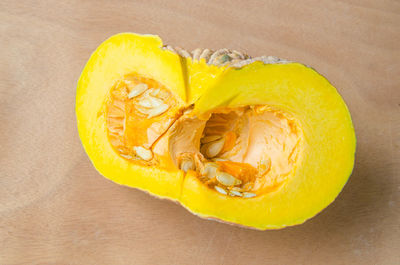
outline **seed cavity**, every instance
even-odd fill
[[[212,113],[206,121],[202,120],[204,126],[194,132],[195,137],[191,138],[190,133],[175,141],[183,144],[180,150],[168,150],[180,155],[173,160],[174,165],[186,173],[193,169],[201,182],[211,189],[227,196],[242,198],[251,198],[259,196],[269,181],[274,185],[273,176],[269,176],[274,168],[269,157],[273,152],[268,149],[265,153],[258,153],[258,140],[254,143],[250,136],[251,124],[259,125],[257,115],[264,115],[265,106],[248,106],[235,110],[230,110]],[[110,93],[111,100],[108,107],[107,126],[111,145],[117,149],[121,157],[132,162],[140,160],[156,165],[164,163],[163,159],[157,157],[164,151],[159,148],[157,140],[153,141],[154,137],[173,137],[160,132],[166,128],[162,126],[164,115],[152,120],[145,120],[161,115],[171,109],[172,115],[167,117],[169,123],[173,124],[176,117],[187,116],[191,118],[197,118],[193,112],[193,104],[180,109],[171,92],[154,80],[148,80],[142,77],[129,77],[130,79],[117,81]],[[235,63],[235,60],[244,59],[244,55],[234,51],[219,50],[214,53],[209,50],[197,49],[191,55],[194,60],[205,59],[207,64],[220,65]],[[266,120],[272,126],[285,128],[286,124],[275,124],[284,114],[267,109]],[[255,128],[254,133],[256,139],[263,132],[262,128]],[[186,139],[193,142],[194,147],[187,148],[185,143]],[[287,148],[286,152],[290,152],[289,161],[296,146],[291,149]],[[258,159],[250,161],[243,159],[247,156]],[[189,54],[176,50],[182,57]],[[288,120],[289,130],[294,130]],[[283,146],[284,152],[287,145],[284,141]],[[143,128],[143,135],[139,133]],[[273,163],[279,164],[274,159]]]
[[[133,149],[137,156],[143,160],[148,161],[152,159],[153,155],[152,151],[143,147],[139,146],[134,146]]]
[[[214,186],[215,190],[222,194],[227,195],[227,191],[224,189],[218,186]]]
[[[233,186],[241,184],[242,182],[241,180],[237,179],[233,176],[225,172],[217,172],[216,178],[218,182],[226,186]]]
[[[131,91],[129,92],[128,97],[130,99],[134,98],[140,95],[148,89],[148,85],[146,84],[140,83],[142,84],[139,84],[133,87]]]

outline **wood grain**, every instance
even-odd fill
[[[399,201],[400,179],[400,2],[393,0],[338,1],[318,0],[290,1],[100,1],[22,1],[2,0],[0,4],[0,125],[0,264],[242,264],[400,264]],[[311,65],[327,77],[343,96],[351,111],[358,139],[355,172],[336,201],[319,215],[302,225],[276,231],[259,232],[199,219],[176,204],[154,198],[136,190],[116,185],[101,177],[91,165],[79,141],[74,111],[76,81],[91,52],[104,40],[113,34],[126,31],[159,34],[166,43],[192,49],[198,47],[239,49],[253,55],[274,55]]]

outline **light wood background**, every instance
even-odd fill
[[[274,264],[400,264],[399,202],[400,184],[400,1],[391,0],[339,1],[323,0],[288,1],[152,1],[29,1],[1,0],[0,6],[0,264]],[[92,166],[81,145],[77,132],[74,106],[76,82],[91,52],[104,40],[113,34],[126,31],[159,34],[166,43],[192,49],[198,47],[239,49],[253,55],[273,55],[301,62],[314,67],[329,79],[343,96],[352,114],[358,141],[354,173],[336,201],[319,215],[302,225],[275,231],[254,231],[200,219],[176,204],[154,198],[140,191],[119,186],[101,177]]]

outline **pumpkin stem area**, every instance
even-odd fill
[[[106,115],[108,139],[112,147],[122,158],[142,166],[153,166],[173,171],[180,170],[196,174],[199,180],[212,189],[224,195],[245,198],[252,198],[276,190],[293,174],[299,159],[303,137],[299,124],[290,114],[267,105],[246,106],[234,108],[221,108],[212,111],[206,119],[199,119],[192,110],[192,106],[187,106],[180,102],[174,94],[159,82],[134,73],[125,76],[115,82],[111,89],[107,102]]]

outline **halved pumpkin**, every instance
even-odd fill
[[[355,148],[355,134],[348,109],[337,91],[327,80],[312,69],[301,64],[270,57],[251,58],[239,52],[223,49],[216,51],[198,49],[190,53],[180,48],[165,47],[157,36],[124,33],[116,35],[105,41],[94,53],[85,67],[78,83],[76,109],[79,133],[84,147],[96,169],[104,176],[120,184],[145,190],[158,197],[171,199],[179,202],[191,212],[201,217],[219,220],[258,229],[274,229],[301,223],[315,215],[334,200],[345,184],[353,169]]]
[[[111,144],[109,134],[110,130],[106,121],[113,115],[114,109],[110,109],[112,90],[117,92],[119,83],[136,76],[143,78],[150,82],[156,82],[162,84],[174,98],[179,106],[184,104],[183,99],[185,95],[185,87],[180,58],[177,54],[161,49],[162,44],[161,39],[155,36],[124,33],[113,36],[99,46],[86,65],[78,82],[76,102],[76,111],[79,134],[84,147],[94,166],[104,176],[120,184],[139,188],[150,192],[160,197],[167,197],[174,200],[178,200],[181,193],[181,184],[185,174],[178,169],[167,171],[155,166],[150,167],[135,163],[123,157]]]

